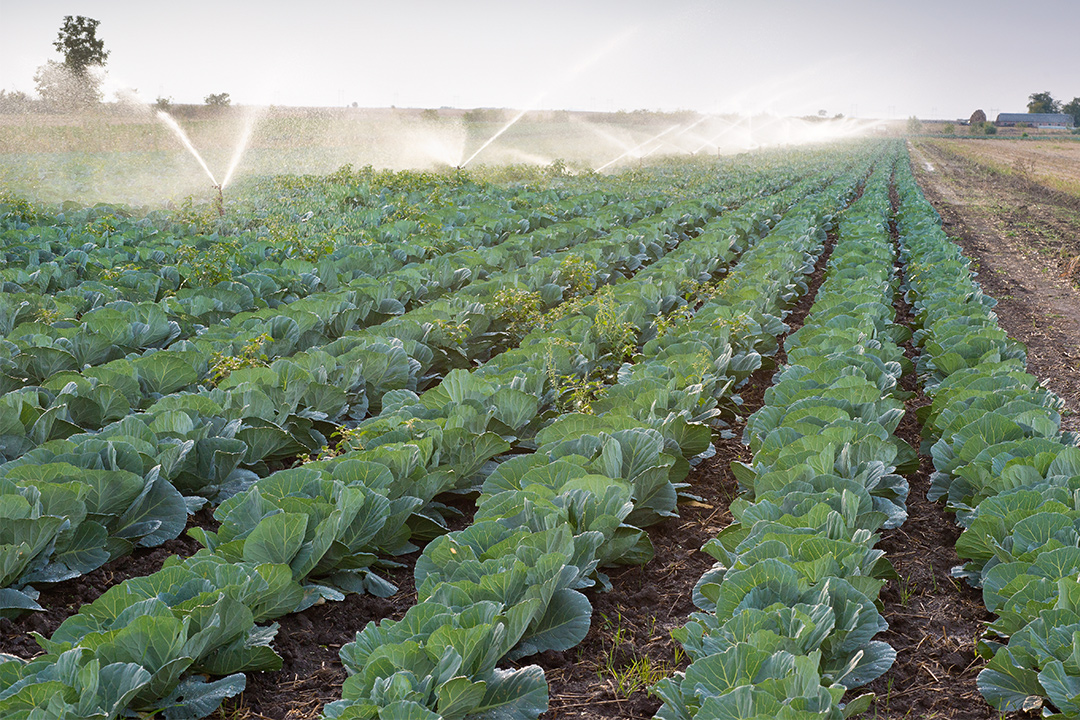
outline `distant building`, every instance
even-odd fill
[[[1001,113],[997,116],[996,125],[1004,127],[1011,127],[1023,123],[1036,128],[1070,128],[1075,124],[1072,115],[1060,113]]]

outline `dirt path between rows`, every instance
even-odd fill
[[[927,198],[941,214],[945,231],[955,238],[966,254],[978,263],[978,280],[985,292],[999,301],[995,309],[1002,329],[1027,346],[1027,369],[1064,400],[1066,407],[1061,428],[1080,431],[1080,289],[1062,276],[1061,258],[1045,251],[1046,240],[1040,228],[1052,228],[1060,234],[1080,239],[1080,221],[1071,220],[1064,200],[1051,191],[1042,192],[1032,183],[995,173],[936,145],[918,143],[910,146],[914,173]]]

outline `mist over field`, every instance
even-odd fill
[[[1080,96],[1075,71],[1076,2],[773,0],[375,2],[371,0],[142,3],[125,0],[0,0],[0,620],[0,718],[216,720],[848,720],[998,720],[1020,714],[1080,720]]]

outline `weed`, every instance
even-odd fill
[[[590,293],[596,288],[597,263],[577,255],[571,254],[562,261],[556,273],[558,281],[567,286],[567,299],[582,297]]]
[[[492,302],[493,308],[498,314],[494,317],[506,324],[506,331],[518,342],[542,321],[542,299],[538,292],[512,287],[506,287],[497,291]]]
[[[43,306],[38,308],[34,315],[34,319],[35,321],[44,325],[48,325],[60,319],[61,313],[58,309]]]
[[[917,584],[909,578],[901,577],[898,584],[898,589],[900,597],[900,602],[902,606],[906,607],[917,589]]]
[[[262,333],[246,342],[238,353],[228,354],[216,351],[212,353],[210,368],[210,381],[215,387],[233,372],[243,368],[269,366],[269,357],[262,349],[267,344],[273,342],[273,338],[267,333]]]
[[[176,253],[178,265],[183,267],[183,286],[211,287],[217,283],[229,280],[234,276],[233,266],[241,248],[239,240],[232,238],[218,240],[202,247],[194,245],[184,245],[178,248]]]
[[[617,613],[615,620],[606,615],[602,615],[602,628],[610,634],[610,645],[606,650],[602,667],[598,669],[597,674],[600,679],[612,679],[618,696],[627,697],[638,691],[647,691],[662,679],[671,675],[682,661],[682,650],[676,645],[674,661],[670,663],[655,661],[647,656],[635,655],[633,650],[623,647],[632,641],[631,633],[624,627],[621,613]],[[628,661],[620,661],[620,656],[633,655]],[[655,630],[655,620],[650,629],[650,633]]]
[[[573,412],[587,414],[593,414],[593,404],[602,397],[607,384],[601,380],[594,380],[568,375],[558,376],[556,388],[556,407],[562,413]]]

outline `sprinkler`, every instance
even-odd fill
[[[224,217],[223,194],[223,186],[219,184],[212,185],[217,191],[217,195],[214,204],[217,211],[220,217]]]

